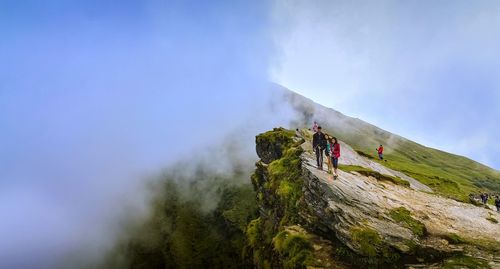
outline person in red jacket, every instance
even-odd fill
[[[382,160],[383,160],[383,153],[384,149],[382,145],[381,144],[377,150],[379,159]]]
[[[334,170],[334,178],[335,180],[338,176],[337,170],[338,168],[338,161],[340,157],[340,145],[336,137],[334,137],[332,138],[333,142],[330,148],[331,149],[331,153],[330,155],[332,159],[332,162]]]

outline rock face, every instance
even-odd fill
[[[290,146],[293,141],[292,132],[284,129],[276,128],[272,132],[266,133],[256,137],[256,152],[263,163],[268,164],[274,160],[280,159],[282,157],[284,149]]]
[[[363,168],[364,173],[353,170],[339,171],[339,177],[335,180],[326,172],[315,168],[315,159],[310,148],[309,133],[305,131],[291,133],[280,128],[257,137],[257,152],[260,158],[253,180],[254,186],[259,195],[259,205],[261,209],[261,222],[269,225],[260,225],[261,232],[275,234],[296,226],[303,227],[304,238],[322,238],[322,246],[312,248],[309,263],[306,259],[300,264],[304,267],[331,268],[355,268],[360,267],[393,268],[500,268],[500,225],[493,220],[500,220],[500,214],[491,210],[459,202],[432,194],[430,188],[414,179],[359,155],[347,145],[342,143],[342,156],[339,163]],[[280,252],[263,258],[276,267],[287,267],[278,260],[289,256]],[[376,174],[399,178],[408,182],[407,186],[377,179]],[[289,163],[298,166],[298,172],[290,174],[283,172]],[[316,248],[324,250],[322,256],[330,259],[314,259],[318,256]],[[331,251],[330,255],[323,254],[325,249]],[[291,204],[285,199],[292,199]],[[296,186],[298,191],[293,191]]]

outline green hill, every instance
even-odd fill
[[[340,166],[344,175],[334,182],[326,180],[327,174],[303,163],[302,142],[309,140],[309,132],[302,132],[304,137],[296,137],[294,131],[277,128],[256,137],[256,151],[260,158],[252,175],[253,161],[233,163],[233,171],[218,171],[217,162],[208,164],[191,159],[189,173],[184,172],[185,162],[173,166],[152,186],[153,194],[150,203],[150,213],[144,220],[135,220],[124,227],[123,234],[100,262],[82,268],[330,268],[342,269],[363,268],[406,268],[405,263],[440,263],[436,268],[458,268],[463,265],[472,268],[490,268],[484,261],[494,259],[497,249],[497,217],[494,211],[419,192],[404,196],[410,190],[392,178],[382,184],[370,182],[374,171],[358,166]],[[386,147],[386,161],[379,163],[402,172],[429,186],[438,194],[469,203],[468,194],[481,192],[500,193],[500,172],[464,157],[429,148],[318,104],[286,89],[278,87],[285,99],[275,99],[281,104],[290,103],[297,113],[292,128],[307,128],[316,118],[329,133],[336,136],[361,154],[376,161],[375,149],[380,143]],[[379,197],[388,197],[397,207],[390,203],[376,203]],[[454,233],[448,233],[448,221],[454,221]],[[458,205],[458,212],[447,210],[451,205]],[[470,223],[476,224],[475,234],[470,232]],[[425,210],[411,209],[414,205]],[[441,238],[450,243],[443,245]],[[469,252],[458,251],[462,247]],[[385,184],[394,184],[387,189]],[[428,248],[433,244],[435,249]]]
[[[460,156],[424,146],[397,135],[393,134],[361,120],[344,115],[337,111],[320,105],[302,96],[282,87],[278,86],[284,93],[286,101],[290,102],[300,116],[294,124],[298,127],[310,127],[313,120],[317,120],[323,127],[326,132],[335,136],[349,144],[361,154],[375,158],[376,156],[375,148],[380,144],[384,144],[386,162],[381,162],[386,166],[404,173],[418,180],[432,188],[437,193],[457,200],[468,201],[468,195],[472,193],[486,192],[491,193],[500,193],[500,172],[470,159]]]

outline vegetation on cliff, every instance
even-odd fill
[[[400,207],[394,209],[390,211],[390,217],[396,221],[403,224],[406,228],[410,229],[416,236],[421,237],[425,236],[426,232],[426,229],[424,224],[417,220],[412,217],[410,211],[404,207]]]
[[[253,183],[261,204],[260,209],[260,217],[252,221],[247,228],[247,235],[248,249],[252,251],[255,265],[259,268],[305,268],[309,266],[324,266],[324,264],[318,264],[315,259],[315,253],[312,247],[311,236],[306,230],[302,229],[301,233],[290,233],[290,227],[300,225],[308,226],[304,222],[303,215],[307,213],[308,207],[304,201],[304,184],[301,155],[303,151],[300,145],[305,141],[296,137],[295,133],[280,128],[257,136],[257,148],[261,147],[270,148],[268,141],[282,145],[288,145],[275,149],[280,152],[270,153],[277,158],[258,162],[256,171],[252,178]],[[386,245],[375,230],[364,227],[359,227],[352,231],[353,241],[361,247],[361,255],[356,254],[340,242],[329,243],[333,248],[329,256],[351,264],[364,267],[395,266],[400,257],[397,251]],[[406,186],[403,180],[383,175],[371,170],[355,166],[343,166],[344,170],[354,171],[388,181]],[[336,238],[330,236],[333,241]]]
[[[352,194],[345,196],[345,192],[327,193],[332,190],[326,179],[327,174],[309,166],[310,154],[302,149],[303,139],[296,136],[294,131],[277,128],[256,137],[257,151],[261,159],[256,165],[250,184],[235,184],[234,182],[243,182],[250,174],[237,172],[223,176],[202,170],[193,175],[191,180],[180,180],[174,175],[167,176],[159,186],[160,194],[153,199],[151,216],[143,223],[130,229],[128,236],[122,240],[99,268],[257,268],[261,269],[281,268],[290,269],[311,267],[328,268],[333,264],[338,268],[402,268],[406,262],[440,262],[443,268],[458,268],[463,265],[469,265],[473,268],[487,268],[484,261],[460,254],[445,254],[422,245],[431,236],[417,214],[404,207],[386,208],[369,211],[368,202],[361,206],[364,211],[357,215],[340,215],[352,211],[350,201],[360,201]],[[395,188],[409,192],[408,183],[400,178],[384,175],[370,169],[354,165],[339,167],[349,175],[350,183],[361,180],[375,182],[370,191],[381,185],[372,179],[393,182]],[[455,234],[447,234],[438,239],[460,247],[470,247],[472,243]],[[363,184],[342,186],[348,190],[356,189],[356,193],[363,194],[361,186],[371,186],[363,181]],[[386,227],[400,229],[405,237],[398,234],[387,236]],[[342,211],[328,211],[339,207]],[[337,224],[345,224],[343,231]],[[491,248],[489,244],[480,243],[487,248]],[[233,180],[242,176],[244,180]],[[346,232],[339,236],[339,231]],[[332,205],[333,200],[338,207]],[[433,197],[437,196],[421,193]]]
[[[252,251],[255,264],[260,268],[274,268],[278,267],[289,268],[305,268],[305,266],[313,264],[311,248],[311,244],[306,235],[292,234],[286,231],[287,226],[299,223],[299,214],[302,192],[303,181],[300,177],[301,173],[301,163],[300,156],[302,152],[300,145],[303,141],[296,141],[294,132],[282,128],[278,128],[260,135],[256,138],[258,152],[262,152],[265,157],[269,155],[275,157],[268,159],[263,158],[263,162],[258,163],[256,171],[251,179],[261,203],[261,216],[250,223],[247,229],[247,236],[249,247]],[[269,147],[270,144],[278,145],[278,147]],[[265,151],[269,150],[275,151],[270,153]],[[264,146],[265,150],[259,150]]]
[[[131,228],[127,236],[119,243],[115,249],[98,268],[236,268],[252,268],[251,261],[244,256],[244,249],[247,245],[245,234],[248,222],[256,216],[257,208],[255,201],[255,193],[250,184],[234,184],[236,177],[247,176],[237,174],[230,176],[219,176],[207,171],[200,174],[204,176],[192,181],[176,180],[176,176],[168,176],[161,185],[162,192],[152,202],[153,209],[149,218],[140,226]],[[205,193],[214,193],[207,197]],[[207,210],[207,204],[212,204]]]
[[[297,222],[302,190],[300,154],[300,141],[294,141],[294,132],[283,129],[276,130],[257,136],[257,144],[266,146],[265,151],[270,153],[270,158],[277,158],[268,164],[260,163],[251,178],[253,185],[247,184],[233,184],[235,177],[245,177],[244,173],[224,177],[213,175],[208,171],[198,172],[195,179],[190,181],[178,180],[175,175],[169,175],[163,181],[160,194],[156,196],[152,203],[153,209],[149,218],[139,226],[131,228],[127,237],[123,239],[98,268],[252,268],[256,266],[260,268],[302,268],[313,263],[311,250],[313,246],[305,230],[300,233],[287,231],[286,226]],[[204,194],[209,187],[211,192],[215,192],[214,201],[208,201]],[[267,211],[258,218],[256,200]],[[216,204],[210,210],[205,209],[207,202]]]
[[[391,266],[389,265],[395,266],[397,261],[400,259],[400,255],[392,249],[386,245],[385,245],[378,232],[374,230],[367,227],[357,227],[352,230],[351,234],[353,242],[359,245],[361,252],[364,257],[359,257],[356,263],[360,264],[364,264],[369,267],[382,265]]]

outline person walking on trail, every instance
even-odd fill
[[[315,134],[318,130],[318,123],[315,121],[314,121],[312,129]]]
[[[331,154],[332,162],[334,170],[334,178],[335,180],[338,176],[337,170],[338,168],[338,163],[340,156],[340,145],[336,137],[333,137],[332,139],[333,141],[331,142],[333,142],[331,146]]]
[[[319,126],[317,127],[317,131],[313,136],[313,141],[312,143],[313,149],[316,154],[317,164],[317,168],[322,170],[323,168],[323,151],[325,150],[326,146],[326,138],[324,134],[322,132],[322,128],[323,127]]]
[[[382,145],[381,144],[377,150],[379,159],[382,160],[383,160],[383,153],[384,149]]]
[[[328,170],[328,174],[330,174],[332,173],[332,169],[331,154],[331,145],[333,145],[332,138],[331,136],[327,135],[326,136],[327,143],[326,146],[325,155],[327,159]]]
[[[495,205],[498,213],[499,211],[500,213],[500,196],[497,196],[495,201]]]
[[[480,196],[483,204],[486,205],[489,199],[489,198],[488,194],[484,193],[480,193],[482,194]]]

